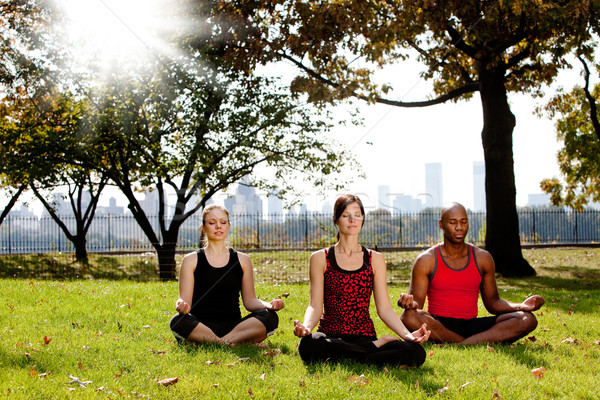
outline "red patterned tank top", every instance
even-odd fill
[[[363,245],[363,266],[357,270],[349,271],[341,269],[336,262],[334,248],[325,249],[327,264],[324,276],[324,312],[319,325],[318,331],[331,335],[357,335],[371,337],[377,337],[374,325],[369,313],[370,300],[373,289],[373,271],[371,263],[371,253]]]

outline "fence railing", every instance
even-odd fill
[[[331,214],[305,213],[265,215],[231,214],[230,246],[243,250],[276,250],[309,249],[324,247],[334,242],[335,232]],[[572,212],[558,209],[528,210],[518,211],[521,245],[568,244],[600,243],[600,210],[587,210],[583,212]],[[363,245],[374,248],[405,248],[426,247],[441,240],[441,231],[438,226],[439,211],[427,211],[397,215],[375,211],[367,215],[360,239]],[[22,217],[9,215],[0,227],[0,254],[14,254],[68,252],[73,251],[73,246],[51,217]],[[87,251],[92,252],[142,252],[155,250],[132,216],[98,215],[94,219],[87,235]],[[185,221],[180,230],[178,242],[178,250],[187,250],[199,247],[201,217],[199,213]],[[468,241],[482,246],[485,236],[485,213],[469,213],[470,225]],[[74,229],[76,221],[72,218],[62,217],[68,228]],[[159,225],[155,217],[153,222],[156,232]]]

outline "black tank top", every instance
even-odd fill
[[[233,320],[241,318],[239,303],[239,297],[243,273],[237,252],[229,248],[230,254],[228,265],[220,268],[216,268],[210,265],[203,248],[197,251],[197,264],[194,274],[194,285],[191,314],[195,316],[199,319],[214,320]]]

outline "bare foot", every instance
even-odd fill
[[[400,339],[396,337],[389,335],[385,335],[380,338],[374,341],[373,342],[377,348],[378,348],[390,342],[397,341],[401,340]]]

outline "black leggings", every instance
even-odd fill
[[[304,362],[327,361],[340,361],[346,359],[379,366],[388,365],[400,365],[419,366],[423,364],[426,358],[426,352],[420,344],[406,341],[396,341],[390,342],[378,348],[373,343],[374,338],[347,335],[334,337],[318,331],[302,338],[298,346],[299,354]]]

